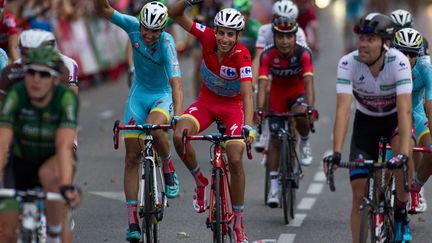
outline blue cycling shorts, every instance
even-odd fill
[[[423,135],[424,135],[430,132],[428,126],[428,120],[425,112],[423,108],[424,107],[421,107],[422,109],[417,108],[413,109],[414,128],[415,128],[416,134],[416,144],[418,145]]]

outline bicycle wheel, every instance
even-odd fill
[[[359,239],[359,243],[369,243],[367,242],[375,243],[376,241],[375,230],[374,219],[373,217],[374,215],[371,207],[366,205],[361,211],[360,226]],[[369,233],[369,237],[370,241],[368,241],[368,235]]]
[[[295,146],[293,146],[293,141],[291,141],[287,143],[288,147],[286,151],[291,151],[290,152],[287,157],[287,168],[288,180],[287,184],[289,184],[289,192],[290,208],[290,216],[293,220],[294,218],[294,213],[296,201],[296,190],[299,186],[295,184],[299,181],[297,177],[299,176],[297,172],[298,170],[298,163],[296,159],[295,158]]]
[[[37,239],[34,238],[36,238],[32,231],[27,229],[25,229],[20,231],[20,234],[19,239],[22,240],[18,242],[23,243],[31,243],[36,242]]]
[[[267,205],[268,195],[270,186],[270,182],[268,166],[267,159],[268,161],[268,156],[266,156],[265,171],[264,192],[264,205]]]
[[[214,198],[215,202],[213,210],[213,242],[220,243],[224,242],[224,239],[221,224],[222,221],[221,198],[220,186],[221,182],[221,169],[217,168],[216,167],[215,171]]]
[[[159,242],[158,232],[159,226],[158,228],[158,223],[156,217],[156,207],[154,203],[155,202],[154,197],[156,196],[153,190],[154,185],[153,184],[152,161],[146,160],[144,165],[145,173],[145,184],[144,191],[145,199],[144,204],[145,202],[144,209],[144,219],[142,223],[142,227],[143,235],[143,243],[155,243]]]
[[[281,155],[279,164],[280,168],[280,176],[282,188],[281,189],[282,205],[284,216],[284,220],[285,224],[289,224],[290,217],[289,212],[289,211],[291,207],[291,184],[287,179],[289,174],[288,173],[288,161],[287,152],[286,147],[287,149],[287,142],[285,137],[282,141],[281,151],[280,153]]]
[[[385,242],[389,243],[393,243],[394,239],[394,213],[395,207],[394,209],[395,191],[395,185],[392,183],[396,183],[395,182],[393,178],[391,178],[390,183],[391,184],[386,187],[384,194],[385,195],[384,210],[383,217],[384,215],[382,234]]]

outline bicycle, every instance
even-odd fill
[[[387,151],[382,144],[386,144],[385,139],[381,139],[379,149],[379,157],[377,162],[370,160],[358,160],[351,162],[340,162],[337,167],[346,168],[362,168],[368,170],[367,185],[367,192],[365,197],[363,198],[364,202],[361,207],[360,229],[359,242],[362,243],[368,242],[379,243],[393,243],[395,234],[394,229],[394,217],[396,193],[396,185],[394,175],[383,169],[388,169],[389,165],[385,162]],[[331,191],[335,191],[333,168],[333,162],[323,162],[328,164],[327,181]],[[409,193],[408,178],[408,166],[405,162],[397,169],[402,169],[403,175],[404,190]],[[369,232],[370,241],[368,241],[368,228]]]
[[[297,143],[296,135],[292,127],[292,118],[301,117],[308,117],[311,132],[315,132],[314,126],[311,119],[311,114],[300,112],[296,113],[290,112],[286,113],[271,113],[264,116],[267,118],[275,117],[276,118],[284,118],[284,126],[278,129],[277,136],[281,143],[279,162],[279,183],[281,186],[281,192],[280,196],[282,200],[282,206],[284,213],[284,220],[285,224],[289,224],[290,218],[294,219],[295,216],[294,207],[296,200],[296,191],[299,187],[299,182],[303,176],[302,168],[297,155],[296,148],[296,141]],[[269,173],[267,162],[266,163],[264,199],[266,205],[267,203],[268,195],[270,186]],[[261,131],[261,123],[257,129]]]
[[[65,201],[62,195],[58,193],[48,192],[43,192],[39,187],[34,189],[26,190],[25,191],[12,189],[0,189],[0,198],[6,199],[7,198],[16,200],[21,206],[22,214],[20,218],[21,225],[17,233],[18,243],[45,243],[47,238],[46,231],[47,227],[46,218],[44,211],[44,200],[53,201]]]
[[[227,160],[223,154],[224,150],[222,144],[224,142],[235,139],[246,139],[247,137],[245,131],[243,135],[225,135],[226,126],[222,124],[220,120],[216,120],[217,128],[219,132],[207,135],[187,135],[187,128],[183,132],[183,159],[186,158],[188,151],[188,141],[195,140],[199,140],[210,141],[213,148],[213,155],[210,161],[212,168],[211,185],[208,210],[209,208],[209,213],[206,220],[206,226],[213,231],[213,242],[221,243],[228,242],[235,242],[235,234],[232,228],[229,226],[234,218],[231,206],[231,196],[229,175]],[[249,159],[252,159],[251,148],[251,144],[246,144],[247,155]]]
[[[165,130],[172,129],[171,125],[144,124],[142,125],[120,125],[119,119],[114,122],[113,132],[114,148],[118,150],[119,144],[119,130],[136,130],[144,132],[144,147],[141,152],[142,156],[141,165],[141,171],[139,191],[140,192],[139,197],[138,213],[141,220],[142,220],[141,227],[142,236],[144,236],[140,242],[151,243],[155,243],[159,242],[159,222],[162,222],[164,210],[168,205],[167,198],[165,194],[165,182],[164,182],[160,160],[153,148],[153,136],[151,135],[151,131],[160,129]],[[133,243],[139,243],[135,241],[130,241]]]

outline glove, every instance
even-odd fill
[[[204,0],[184,0],[185,7],[191,7],[191,6],[200,4],[204,2]]]
[[[244,125],[242,129],[243,133],[247,135],[247,137],[249,137],[253,139],[254,141],[256,137],[256,130],[250,126],[248,125]]]
[[[317,110],[311,106],[308,106],[307,109],[307,115],[314,119],[314,120],[318,120],[319,118],[319,114]]]
[[[257,108],[254,113],[253,118],[254,121],[258,124],[260,124],[262,122],[263,116],[264,118],[266,114],[263,108]]]
[[[82,193],[81,190],[78,186],[72,185],[64,185],[60,187],[60,192],[63,197],[68,205],[74,208],[79,205],[81,198],[80,198]]]
[[[408,162],[408,156],[400,153],[398,154],[389,160],[387,161],[387,165],[389,169],[397,169],[401,168],[403,164],[407,164]]]
[[[334,165],[339,165],[341,160],[341,153],[337,152],[334,152],[333,155],[326,156],[323,160],[323,162],[327,164],[332,163]]]
[[[173,126],[174,127],[180,119],[180,116],[173,116],[171,122],[171,126]]]

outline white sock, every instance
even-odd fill
[[[61,238],[60,238],[62,230],[62,226],[60,225],[48,225],[47,228],[47,239],[46,243],[61,243]]]
[[[279,176],[279,172],[275,171],[271,171],[270,173],[269,171],[270,182],[271,180],[271,185],[270,187],[272,192],[274,192],[278,190],[279,190],[279,182],[278,178]]]

